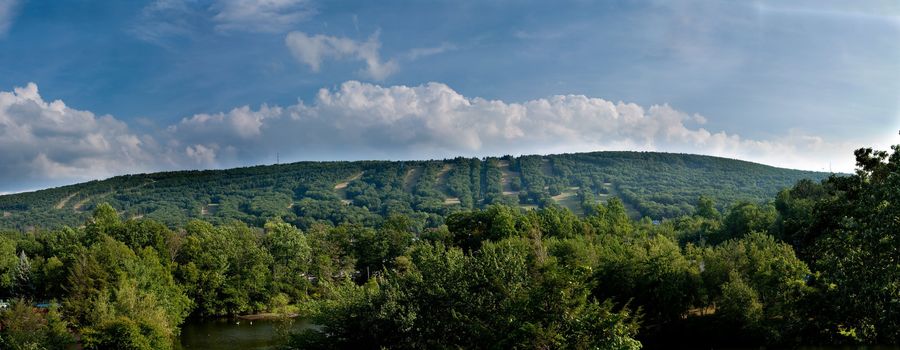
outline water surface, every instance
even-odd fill
[[[295,319],[291,322],[267,320],[257,320],[253,321],[232,319],[211,319],[207,320],[190,320],[182,325],[179,349],[235,350],[240,349],[255,350],[274,349],[289,331],[296,332],[311,326],[307,320]]]

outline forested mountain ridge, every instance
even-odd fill
[[[822,180],[828,173],[778,168],[739,160],[697,155],[647,152],[593,152],[539,156],[468,158],[422,161],[305,162],[218,170],[166,172],[119,176],[108,179],[24,193],[0,196],[0,228],[24,230],[81,225],[99,203],[109,203],[126,217],[147,217],[172,225],[182,225],[194,217],[220,224],[235,219],[260,227],[267,219],[278,218],[304,228],[316,222],[374,224],[393,214],[404,214],[421,226],[437,226],[448,213],[500,204],[534,208],[561,205],[580,215],[610,196],[620,197],[633,217],[670,218],[691,213],[699,195],[709,196],[721,210],[740,200],[759,201],[770,199],[781,189],[791,186],[801,179]]]

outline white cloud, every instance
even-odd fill
[[[318,72],[324,60],[329,58],[340,59],[348,58],[365,62],[366,67],[363,71],[364,75],[376,80],[382,80],[397,70],[398,66],[394,60],[382,61],[379,52],[381,45],[379,38],[379,32],[374,33],[366,42],[360,42],[344,37],[338,37],[319,34],[311,36],[303,32],[296,31],[288,34],[285,39],[285,43],[295,58],[302,63],[308,65],[312,71]]]
[[[90,112],[70,108],[61,101],[46,102],[41,97],[35,84],[31,83],[11,92],[0,92],[0,150],[0,186],[4,187],[30,180],[84,180],[121,173],[155,168],[162,162],[146,149],[155,143],[146,137],[132,133],[125,123],[110,116],[97,116]]]
[[[188,133],[195,137],[201,137],[213,139],[224,138],[233,138],[248,139],[261,134],[264,120],[270,118],[278,118],[283,110],[279,107],[270,108],[266,105],[262,105],[258,111],[253,111],[247,106],[236,108],[227,113],[207,114],[199,114],[183,119],[178,125],[173,125],[168,128],[169,132],[176,134],[181,133]]]
[[[17,16],[19,8],[21,4],[19,0],[0,0],[0,37],[4,37],[12,25],[16,16]]]
[[[210,165],[214,165],[216,160],[216,153],[217,145],[214,144],[210,146],[200,145],[192,145],[185,147],[185,153],[187,157],[195,163],[209,166]]]
[[[561,95],[515,103],[464,96],[443,83],[432,83],[416,86],[385,86],[349,81],[334,89],[321,89],[313,100],[284,107],[263,105],[256,109],[244,106],[222,113],[192,115],[151,135],[137,135],[121,120],[71,108],[61,101],[45,102],[33,83],[10,92],[0,92],[0,164],[0,190],[17,190],[41,181],[78,181],[118,174],[158,170],[236,166],[254,164],[280,153],[283,159],[302,160],[365,159],[415,159],[512,154],[540,154],[604,150],[637,150],[694,153],[743,159],[790,168],[821,170],[852,171],[853,167],[852,149],[873,145],[869,140],[834,142],[796,130],[771,139],[751,139],[723,131],[711,131],[699,126],[706,118],[678,111],[667,105],[642,106],[579,95]]]
[[[216,13],[213,17],[217,29],[226,31],[231,30],[236,30],[266,32],[282,32],[288,30],[294,25],[307,19],[315,13],[311,3],[307,0],[220,0],[211,6]]]

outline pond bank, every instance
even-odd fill
[[[280,320],[297,318],[300,315],[297,313],[290,313],[286,314],[278,313],[257,313],[259,314],[241,315],[236,316],[237,319],[254,321],[259,320],[271,320],[275,321]]]

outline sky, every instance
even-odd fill
[[[303,160],[421,159],[618,150],[694,153],[742,159],[787,168],[851,172],[854,167],[852,150],[861,147],[887,148],[900,141],[900,1],[437,1],[197,0],[107,1],[75,0],[0,0],[0,193],[24,191],[120,175],[165,170],[223,168]]]

